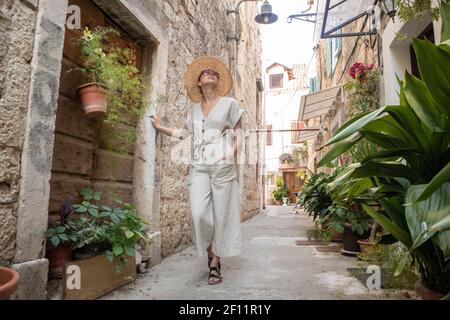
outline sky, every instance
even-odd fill
[[[264,69],[275,61],[288,66],[298,63],[304,63],[308,65],[313,53],[313,48],[315,44],[313,40],[314,24],[309,22],[300,21],[294,19],[291,24],[287,22],[287,16],[294,14],[300,14],[309,7],[306,4],[308,0],[268,0],[272,6],[272,10],[278,17],[278,21],[272,24],[266,25],[261,25],[263,54],[263,65]],[[308,69],[308,76],[315,76],[315,58]],[[316,9],[314,5],[308,13],[314,13]]]

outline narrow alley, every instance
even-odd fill
[[[260,300],[271,299],[275,300],[310,299],[370,299],[381,297],[380,293],[368,294],[368,290],[360,281],[348,275],[347,268],[356,267],[355,258],[343,256],[340,252],[319,253],[314,245],[296,245],[296,241],[307,241],[308,230],[314,229],[314,225],[308,215],[301,210],[298,215],[294,213],[294,206],[269,206],[258,215],[242,223],[243,241],[243,255],[222,259],[222,267],[223,283],[218,285],[208,285],[207,280],[208,271],[205,259],[195,257],[194,247],[190,247],[165,259],[158,265],[152,268],[145,274],[140,274],[135,282],[123,287],[102,298],[104,299],[136,299],[140,300],[151,299],[161,300],[182,299],[190,300],[207,299],[219,299],[234,300],[251,299]]]

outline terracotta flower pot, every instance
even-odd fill
[[[432,290],[424,286],[424,285],[420,279],[416,281],[414,291],[424,300],[438,300],[444,297],[445,295],[441,293]]]
[[[72,249],[70,244],[65,244],[57,247],[56,248],[52,246],[48,246],[46,250],[46,257],[49,261],[49,278],[58,278],[62,277],[63,268],[66,263],[72,261]]]
[[[18,272],[12,269],[8,268],[0,267],[0,300],[2,300],[9,299],[12,295],[17,289],[19,283],[19,279],[20,277]]]
[[[340,252],[345,255],[357,256],[361,251],[359,244],[358,245],[358,240],[363,239],[367,237],[367,235],[360,235],[357,233],[352,231],[352,227],[349,223],[344,225],[343,240],[343,244],[344,248]]]
[[[84,113],[87,118],[93,119],[105,114],[107,110],[107,105],[106,96],[103,88],[93,83],[89,83],[81,86],[77,90],[78,94],[83,105]]]
[[[365,240],[359,240],[357,241],[360,247],[361,253],[365,254],[368,253],[372,252],[375,246],[375,242],[372,242],[367,239],[363,239]]]

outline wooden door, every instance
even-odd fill
[[[300,184],[300,179],[297,175],[297,172],[285,172],[284,174],[283,172],[283,177],[285,184],[289,189],[289,195],[291,203],[295,203],[297,198],[295,193],[299,192],[301,183]]]
[[[84,117],[76,90],[82,83],[82,74],[79,68],[82,64],[80,51],[77,44],[77,40],[82,35],[82,31],[86,27],[91,28],[112,26],[120,32],[122,37],[108,38],[108,43],[117,46],[131,48],[135,65],[140,69],[143,49],[137,42],[116,24],[94,3],[90,0],[70,0],[69,5],[73,4],[80,6],[82,30],[72,30],[66,28],[61,74],[58,107],[56,117],[55,138],[50,195],[50,213],[59,211],[62,203],[69,198],[78,200],[78,191],[86,186],[98,191],[103,191],[103,200],[107,203],[112,204],[111,198],[106,197],[106,191],[112,191],[123,200],[128,202],[132,202],[132,188],[134,153],[134,145],[126,144],[126,153],[114,152],[114,146],[123,146],[125,142],[116,139],[112,140],[102,134],[103,123],[101,119],[95,120],[90,120]],[[115,169],[110,168],[112,163]]]

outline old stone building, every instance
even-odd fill
[[[357,62],[361,62],[367,65],[373,64],[379,75],[379,80],[374,96],[379,106],[394,105],[399,102],[398,92],[399,88],[397,77],[403,78],[406,70],[414,75],[419,76],[417,65],[412,48],[412,41],[413,37],[425,38],[439,44],[441,20],[433,20],[430,15],[425,14],[421,20],[403,21],[399,18],[391,19],[382,8],[380,2],[370,10],[373,1],[354,1],[340,4],[328,12],[327,30],[338,26],[338,20],[342,23],[361,14],[361,17],[339,29],[334,33],[353,34],[345,37],[321,38],[322,19],[317,19],[315,32],[316,40],[316,57],[317,75],[313,82],[318,84],[316,91],[303,97],[302,104],[300,108],[299,120],[308,121],[308,127],[317,127],[321,128],[316,137],[308,142],[309,161],[308,166],[310,170],[315,171],[317,162],[326,154],[327,148],[319,149],[350,116],[347,109],[349,100],[349,91],[345,89],[345,84],[353,80],[349,74],[350,67]],[[326,1],[322,0],[316,0],[319,15],[323,15]],[[431,5],[436,8],[440,2],[433,0]],[[330,170],[324,167],[319,170]],[[365,11],[371,14],[364,15]]]
[[[139,213],[150,222],[151,258],[153,264],[191,244],[187,183],[188,166],[172,163],[171,152],[178,141],[156,133],[148,116],[156,111],[165,127],[182,127],[190,105],[184,88],[184,73],[188,64],[198,56],[209,55],[216,56],[226,63],[232,72],[234,83],[233,95],[247,111],[243,119],[244,129],[255,129],[262,123],[261,50],[259,26],[254,20],[259,4],[247,3],[240,8],[241,40],[237,43],[226,38],[234,33],[234,15],[227,15],[227,10],[235,7],[235,0],[210,1],[202,0],[57,0],[1,0],[0,5],[0,248],[0,265],[12,266],[20,272],[21,282],[15,298],[46,298],[48,262],[45,258],[45,232],[49,215],[57,211],[66,198],[75,199],[79,190],[87,186],[100,191],[107,191],[107,186],[112,184],[123,199],[134,202]],[[121,31],[123,44],[136,52],[136,65],[145,77],[149,107],[137,127],[137,143],[124,154],[112,153],[105,149],[99,133],[101,125],[83,117],[75,92],[76,87],[80,85],[80,77],[74,70],[79,63],[79,54],[73,40],[79,37],[81,31],[67,28],[68,5],[75,5],[81,9],[81,27],[112,26]],[[239,166],[239,183],[241,190],[241,219],[245,220],[258,213],[262,205],[261,159]],[[102,164],[112,159],[119,163],[118,170],[110,170]],[[248,133],[242,150],[248,155],[251,137]],[[258,156],[262,141],[257,140]]]

